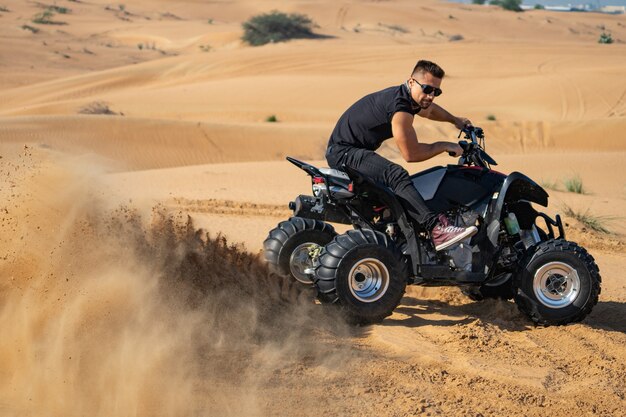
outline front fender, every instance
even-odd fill
[[[505,203],[518,201],[522,200],[537,203],[547,208],[549,195],[541,186],[523,174],[517,172],[513,172],[506,177],[499,192],[498,197],[486,217],[487,231],[488,237],[494,247],[497,245],[500,221],[502,216],[502,211]]]
[[[504,181],[498,200],[498,204],[500,208],[503,206],[504,202],[524,200],[536,203],[541,205],[547,208],[549,195],[541,186],[526,176],[518,172],[512,172]]]

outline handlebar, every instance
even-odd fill
[[[477,139],[484,139],[484,132],[482,128],[470,125],[471,126],[467,126],[460,130],[458,137],[459,139],[461,136],[461,134],[465,134],[464,138],[467,139],[471,140],[472,143],[478,143]]]
[[[473,126],[467,126],[460,130],[458,137],[460,138],[463,133],[465,139],[458,142],[459,146],[464,150],[459,160],[459,165],[472,165],[479,166],[490,169],[490,165],[498,165],[485,151],[484,136],[484,132],[482,128]],[[448,152],[449,156],[454,156],[454,152]]]

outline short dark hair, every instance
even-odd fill
[[[430,61],[424,60],[419,60],[415,66],[411,75],[413,76],[418,73],[429,73],[435,77],[443,79],[445,73],[443,69],[435,63]]]

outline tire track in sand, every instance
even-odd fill
[[[626,395],[625,334],[619,331],[609,331],[592,320],[567,326],[535,328],[519,315],[514,303],[494,300],[471,302],[458,297],[448,296],[450,289],[411,289],[396,313],[382,324],[369,330],[367,341],[372,345],[410,370],[412,382],[419,380],[425,374],[437,377],[419,385],[426,397],[441,395],[449,400],[444,404],[431,404],[436,411],[450,415],[481,415],[515,415],[538,416],[549,415],[570,416],[575,409],[579,414],[598,415],[623,415]],[[404,374],[400,371],[393,376],[398,384],[408,381],[398,381]],[[474,413],[460,414],[460,410],[474,410]],[[435,295],[447,301],[434,300]],[[480,400],[475,392],[481,392]]]
[[[610,107],[607,113],[607,117],[621,117],[625,114],[623,112],[619,114],[617,113],[624,104],[624,103],[626,99],[626,89],[620,96],[616,102],[611,106]]]
[[[168,201],[168,206],[185,211],[189,212],[226,215],[231,216],[254,216],[269,217],[286,218],[290,216],[291,212],[285,204],[278,205],[215,199],[196,199],[174,198]]]
[[[548,75],[554,78],[555,84],[560,89],[561,109],[561,120],[565,120],[577,109],[575,118],[582,119],[587,114],[587,104],[578,83],[570,77],[561,75],[565,67],[567,68],[566,62],[560,59],[549,59],[540,63],[537,67],[537,73],[543,75]]]
[[[350,5],[344,4],[339,9],[337,13],[336,20],[336,24],[339,28],[343,28],[346,18],[349,8],[350,10]]]

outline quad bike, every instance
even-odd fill
[[[496,162],[486,153],[483,129],[469,126],[461,131],[465,139],[458,142],[464,151],[457,165],[437,166],[411,176],[411,180],[433,213],[444,213],[458,226],[466,227],[476,225],[478,234],[445,250],[436,252],[427,230],[412,222],[401,202],[389,188],[346,166],[343,171],[316,167],[289,157],[289,161],[309,174],[312,180],[312,195],[301,195],[288,204],[294,216],[280,223],[264,241],[265,259],[276,273],[291,276],[301,283],[316,286],[320,302],[338,304],[350,322],[361,324],[376,323],[390,315],[400,302],[407,284],[430,286],[461,286],[472,299],[494,298],[514,299],[520,311],[538,325],[561,325],[582,320],[598,301],[601,279],[594,258],[581,246],[567,240],[559,214],[554,219],[536,210],[531,203],[547,207],[549,194],[529,177],[517,172],[506,175],[490,169]],[[354,229],[338,235],[329,223],[351,224]]]

